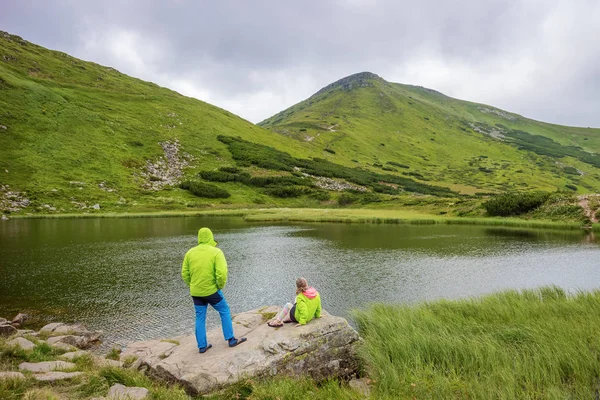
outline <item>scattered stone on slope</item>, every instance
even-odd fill
[[[481,106],[477,108],[480,112],[488,114],[489,113],[494,114],[513,122],[517,120],[517,117],[514,115],[504,111],[496,109]]]
[[[0,185],[0,212],[17,212],[29,206],[31,202],[26,196],[25,198],[26,192],[11,191],[9,185]]]
[[[131,343],[121,357],[136,356],[140,360],[141,369],[146,369],[148,374],[157,378],[180,383],[191,394],[199,394],[208,393],[236,383],[239,379],[256,378],[272,375],[307,376],[319,381],[331,378],[351,376],[356,372],[358,364],[354,346],[360,341],[357,332],[349,326],[344,318],[332,316],[323,311],[322,317],[300,327],[289,324],[277,329],[267,326],[265,316],[280,310],[276,307],[270,307],[259,310],[254,310],[239,314],[233,317],[235,333],[237,337],[247,336],[247,342],[230,349],[223,339],[220,327],[207,332],[209,341],[214,347],[204,354],[198,354],[197,344],[193,335],[175,338],[178,344],[157,340]]]
[[[180,144],[178,138],[172,141],[159,142],[164,152],[164,156],[153,162],[148,160],[144,169],[139,174],[144,180],[142,187],[149,190],[160,190],[166,186],[172,186],[178,184],[183,174],[184,168],[188,167],[195,158],[187,153],[180,154]]]
[[[48,372],[61,369],[69,369],[77,367],[74,363],[62,361],[46,361],[44,362],[32,363],[24,362],[19,365],[19,369],[36,373],[41,372]]]
[[[127,387],[123,385],[119,384],[115,384],[110,388],[107,396],[107,400],[139,400],[146,399],[149,393],[148,389],[140,387]]]
[[[596,223],[598,222],[596,215],[597,210],[594,208],[592,208],[590,203],[600,204],[600,194],[587,194],[583,195],[577,196],[578,203],[580,207],[582,207],[586,216],[591,222]]]
[[[61,380],[66,380],[84,374],[81,372],[47,372],[45,373],[32,375],[36,380],[46,382],[55,382]]]
[[[36,345],[30,341],[26,339],[21,337],[17,337],[17,338],[10,340],[10,341],[6,343],[11,346],[15,346],[20,347],[25,350],[32,350]]]
[[[502,129],[498,127],[475,123],[469,123],[469,126],[475,131],[491,137],[499,140],[503,140],[506,138],[505,134],[506,132]]]

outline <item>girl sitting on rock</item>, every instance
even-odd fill
[[[321,303],[320,296],[316,289],[309,286],[305,278],[298,278],[296,281],[296,298],[294,304],[286,303],[283,308],[275,318],[268,322],[268,326],[273,327],[279,327],[288,322],[295,322],[297,326],[304,325],[314,318],[319,318],[321,313]]]

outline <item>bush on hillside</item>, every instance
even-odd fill
[[[548,200],[550,193],[546,192],[528,192],[526,193],[510,192],[495,196],[482,204],[490,216],[503,216],[520,215],[534,210],[543,204]]]
[[[272,187],[265,190],[265,193],[269,195],[274,197],[285,198],[289,198],[298,197],[304,194],[304,189],[299,187],[293,186],[275,186],[277,187]]]
[[[579,171],[575,168],[570,166],[567,166],[563,168],[563,172],[564,172],[567,174],[575,175],[579,176],[580,175]]]
[[[378,193],[383,193],[392,195],[400,193],[398,189],[388,185],[377,184],[376,182],[376,184],[372,184],[371,186],[374,191]]]
[[[232,195],[226,190],[211,184],[204,183],[204,182],[188,180],[181,183],[179,186],[181,188],[188,191],[194,195],[198,197],[213,198],[228,198]]]
[[[389,161],[386,163],[400,168],[402,168],[409,169],[410,167],[409,165],[398,163],[393,161]]]
[[[219,170],[225,172],[236,174],[240,173],[241,171],[239,168],[232,166],[228,167],[220,167]]]
[[[342,193],[338,199],[338,203],[340,206],[344,206],[349,205],[357,201],[358,197],[355,195],[348,193]]]
[[[320,201],[326,201],[330,200],[331,196],[330,193],[324,190],[312,190],[308,193],[308,197]]]

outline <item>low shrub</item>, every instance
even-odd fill
[[[330,200],[331,196],[330,193],[324,190],[313,190],[308,193],[308,197],[321,201],[326,201]]]
[[[389,161],[386,163],[400,168],[409,169],[410,167],[409,165],[398,163],[393,161]]]
[[[190,192],[192,194],[198,197],[213,198],[228,198],[232,195],[226,190],[214,185],[205,183],[204,182],[188,180],[181,183],[179,187]]]
[[[265,190],[265,193],[269,195],[274,197],[285,198],[289,198],[298,197],[304,194],[304,189],[299,187],[293,186],[275,186],[277,187],[272,187]]]
[[[223,172],[229,172],[227,173],[237,174],[241,172],[242,171],[238,168],[234,166],[230,166],[232,167],[220,167],[219,170]]]
[[[577,191],[577,186],[571,184],[567,184],[564,186],[568,189],[575,191]]]
[[[372,184],[371,187],[375,192],[380,193],[391,194],[391,195],[400,193],[398,189],[388,185],[376,184]]]
[[[524,193],[512,192],[509,192],[495,196],[482,204],[482,205],[490,216],[501,216],[520,215],[532,211],[540,206],[549,199],[550,193],[546,192],[530,192]]]
[[[357,201],[358,199],[359,198],[355,195],[350,193],[342,193],[338,199],[338,203],[340,206],[344,206],[349,205]]]

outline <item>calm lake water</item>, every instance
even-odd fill
[[[508,229],[474,226],[430,225],[306,224],[265,224],[248,223],[238,218],[181,218],[44,220],[0,220],[0,316],[11,317],[18,311],[34,313],[50,321],[81,322],[91,329],[103,329],[106,333],[104,347],[145,339],[168,337],[192,332],[194,313],[187,289],[180,277],[181,262],[186,251],[196,244],[196,231],[203,226],[211,227],[229,263],[229,281],[224,292],[234,313],[266,305],[280,305],[294,298],[295,278],[302,275],[321,292],[324,306],[331,313],[348,317],[351,309],[363,307],[372,302],[411,303],[442,298],[458,298],[483,294],[510,288],[532,288],[544,285],[557,285],[570,291],[600,288],[600,242],[585,232]],[[209,325],[219,321],[215,311],[209,311]]]

